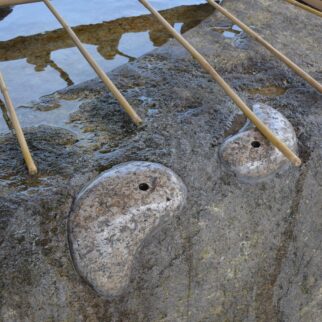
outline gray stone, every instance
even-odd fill
[[[257,180],[265,178],[275,173],[284,166],[290,163],[288,159],[261,134],[249,120],[244,127],[236,134],[228,138],[223,144],[220,150],[220,157],[225,166],[232,171],[239,177],[244,180],[252,179]],[[291,124],[281,113],[269,106],[264,104],[255,104],[252,111],[292,150],[297,152],[297,140],[295,132]]]
[[[43,321],[98,322],[171,322],[175,321],[204,322],[242,321],[246,322],[283,321],[288,322],[321,321],[322,255],[321,187],[322,183],[322,96],[254,41],[250,40],[248,49],[236,48],[232,42],[213,30],[215,26],[227,24],[227,19],[217,12],[199,26],[184,35],[251,106],[256,103],[264,103],[283,113],[297,133],[299,153],[304,165],[297,168],[291,166],[260,182],[250,183],[241,181],[223,168],[218,152],[227,135],[235,133],[244,125],[236,106],[179,44],[172,40],[164,46],[110,73],[111,78],[145,121],[145,125],[137,129],[99,80],[93,80],[60,92],[61,104],[66,107],[64,100],[80,100],[81,106],[73,113],[70,121],[81,129],[73,134],[65,130],[45,126],[24,132],[40,171],[37,177],[29,178],[14,136],[0,134],[0,320],[7,322]],[[181,177],[190,192],[186,207],[142,241],[133,262],[129,284],[122,296],[110,300],[100,296],[85,283],[74,269],[66,236],[66,226],[72,203],[81,189],[99,174],[119,164],[133,160],[145,160],[166,165]],[[224,6],[257,31],[268,41],[321,82],[322,78],[321,42],[322,19],[281,0],[225,0]],[[265,88],[278,88],[277,95],[267,95]],[[148,114],[149,109],[155,109],[158,113]]]
[[[137,161],[119,165],[103,173],[86,187],[81,192],[77,198],[69,219],[69,237],[71,254],[76,268],[82,277],[100,294],[106,297],[111,297],[119,295],[123,292],[129,281],[133,260],[144,238],[156,229],[160,223],[165,221],[182,209],[186,199],[186,188],[182,181],[174,172],[158,163],[142,162]]]

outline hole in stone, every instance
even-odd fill
[[[171,198],[167,197],[166,200],[167,202],[171,201]]]
[[[139,185],[139,189],[142,191],[146,191],[150,188],[148,184],[146,183],[140,183]]]
[[[262,144],[258,141],[254,141],[251,143],[252,147],[257,148],[259,148],[261,145]]]

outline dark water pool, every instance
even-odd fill
[[[10,91],[15,106],[26,104],[44,95],[70,85],[90,79],[96,76],[89,66],[43,3],[32,3],[13,7],[11,12],[4,10],[0,11],[0,58],[0,69],[3,73]],[[147,17],[148,12],[138,1],[130,0],[117,1],[113,0],[81,0],[76,2],[72,0],[53,0],[54,5],[79,36],[86,47],[104,69],[109,71],[120,65],[136,58],[158,46],[164,44],[168,39],[168,35],[155,19]],[[176,29],[183,32],[195,26],[212,13],[211,7],[196,0],[156,0],[151,2],[158,10],[165,10],[163,13]]]

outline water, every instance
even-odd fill
[[[54,127],[58,127],[67,129],[79,135],[81,131],[77,125],[70,122],[70,114],[78,110],[81,103],[81,101],[73,100],[69,101],[65,100],[60,100],[60,106],[55,109],[50,110],[45,112],[36,110],[32,110],[28,108],[17,108],[18,115],[23,127],[30,127],[40,125],[40,124]],[[7,125],[1,116],[1,109],[0,112],[0,133],[8,133],[9,131]]]
[[[12,12],[0,22],[0,69],[3,73],[12,97],[13,102],[17,106],[27,104],[32,100],[36,100],[41,96],[65,87],[74,84],[96,77],[96,75],[61,27],[43,3],[32,3],[14,7]],[[168,40],[169,36],[154,18],[147,17],[148,12],[138,1],[128,0],[121,1],[109,0],[80,0],[76,3],[72,0],[56,0],[52,2],[64,18],[74,29],[88,50],[98,62],[104,70],[108,72],[118,66],[136,58],[158,46],[162,45]],[[177,30],[184,31],[196,25],[212,13],[211,7],[207,5],[200,5],[201,1],[193,0],[156,0],[151,2],[158,10],[168,10],[163,13]]]

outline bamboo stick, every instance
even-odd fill
[[[1,72],[0,73],[0,88],[6,103],[6,106],[9,112],[11,122],[16,134],[17,138],[19,144],[25,161],[29,172],[31,175],[35,175],[37,173],[37,169],[30,152],[26,141],[24,135],[22,128],[21,128],[19,120],[16,113],[7,88]]]
[[[226,9],[212,0],[208,0],[208,3],[212,5],[216,9],[238,26],[258,42],[271,52],[271,53],[285,64],[306,81],[319,92],[322,93],[322,85],[302,69],[283,54],[275,48],[258,34],[237,18],[233,15]]]
[[[299,2],[295,0],[285,0],[288,2],[309,12],[319,16],[322,17],[322,12],[315,9],[309,6]]]
[[[314,8],[322,12],[322,1],[320,0],[302,0],[302,2],[303,2],[309,6]]]
[[[5,6],[12,6],[17,5],[29,3],[40,2],[43,0],[0,0],[0,7]]]
[[[187,49],[190,53],[200,64],[213,78],[223,89],[226,93],[235,103],[243,112],[246,116],[270,142],[284,154],[294,165],[299,166],[301,165],[301,161],[290,148],[275,135],[255,114],[243,101],[216,71],[202,55],[180,34],[145,0],[139,0],[159,21],[178,42]]]
[[[102,69],[82,44],[78,37],[65,21],[55,8],[52,5],[48,0],[43,0],[43,1],[69,35],[82,54],[106,86],[112,93],[117,100],[127,113],[135,124],[138,125],[142,124],[142,121],[135,111],[113,83]]]
[[[12,123],[9,116],[5,105],[3,101],[0,98],[0,109],[2,110],[2,114],[5,121],[9,130],[13,133],[11,134],[15,134],[15,132],[13,128]]]

